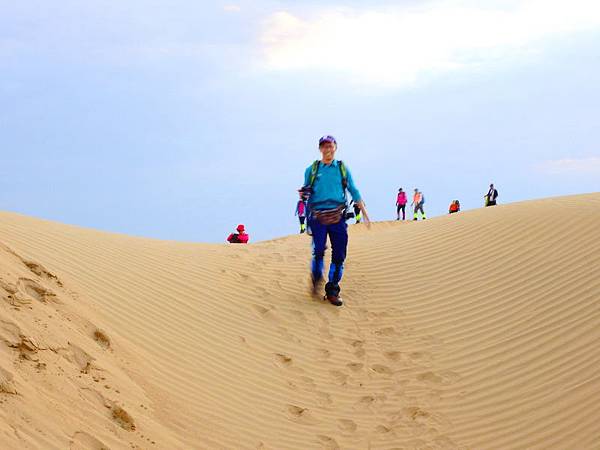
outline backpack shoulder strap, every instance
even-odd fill
[[[320,160],[315,160],[312,165],[311,170],[310,181],[309,185],[312,187],[314,185],[318,171],[320,163]]]
[[[344,190],[346,190],[348,185],[347,178],[347,170],[343,162],[344,161],[339,160],[338,163],[339,166],[342,179],[342,186]]]

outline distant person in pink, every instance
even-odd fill
[[[227,239],[228,242],[234,244],[234,243],[241,244],[247,244],[249,239],[249,235],[245,232],[245,228],[243,224],[239,224],[236,229],[237,233],[231,233]]]
[[[398,192],[396,204],[397,208],[397,220],[400,220],[400,212],[402,212],[402,220],[405,220],[405,209],[407,202],[407,198],[406,194],[401,187]]]
[[[295,215],[297,215],[299,219],[300,225],[300,232],[301,234],[306,232],[306,222],[305,224],[307,213],[307,205],[305,200],[301,198],[297,203]]]

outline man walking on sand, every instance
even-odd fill
[[[360,193],[354,183],[351,173],[346,165],[342,161],[334,159],[338,144],[333,136],[322,136],[319,141],[319,149],[321,153],[321,159],[316,161],[305,170],[303,189],[311,194],[308,200],[309,216],[308,220],[312,233],[313,256],[311,270],[311,277],[313,294],[318,295],[323,279],[324,255],[328,235],[330,240],[332,249],[332,257],[328,277],[328,281],[325,286],[325,299],[335,306],[342,306],[343,302],[340,296],[340,288],[339,283],[342,278],[346,256],[348,237],[346,219],[346,210],[348,206],[346,191],[350,191],[353,200],[362,214],[366,224],[370,225],[369,217]]]

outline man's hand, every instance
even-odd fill
[[[361,211],[364,218],[364,222],[370,230],[371,224],[371,222],[365,205],[363,201],[362,200],[358,202],[357,203]]]

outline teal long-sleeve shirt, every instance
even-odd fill
[[[320,163],[309,201],[309,208],[315,210],[333,209],[346,202],[345,193],[342,186],[342,177],[338,161],[334,159],[331,164],[327,165]],[[361,201],[361,196],[353,181],[352,175],[346,164],[344,163],[347,175],[347,187],[355,203]],[[310,181],[312,170],[312,165],[306,169],[304,177],[304,186],[310,185]]]

